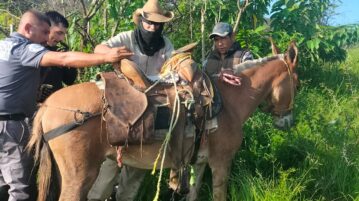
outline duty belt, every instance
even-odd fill
[[[26,117],[26,115],[21,113],[16,113],[18,114],[6,114],[0,115],[0,121],[5,121],[9,120],[20,121],[24,120]]]

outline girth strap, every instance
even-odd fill
[[[72,130],[82,125],[87,121],[95,117],[100,116],[101,113],[93,114],[92,114],[88,112],[84,112],[83,115],[83,119],[81,119],[81,121],[76,120],[67,124],[63,125],[51,130],[43,135],[44,140],[47,142]]]

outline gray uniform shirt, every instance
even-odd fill
[[[38,86],[39,86],[40,76],[39,64],[43,56],[48,50],[44,47],[38,44],[33,43],[20,34],[15,32],[8,37],[0,42],[0,114],[13,114],[22,113],[30,117],[36,109],[36,97]]]
[[[126,32],[122,32],[107,41],[102,43],[110,47],[117,47],[124,46],[128,49],[134,53],[134,54],[130,59],[136,63],[146,76],[153,80],[159,73],[163,64],[171,55],[174,49],[172,44],[168,38],[164,37],[165,46],[154,54],[153,56],[148,56],[140,51],[139,47],[135,39],[134,31],[128,31]]]

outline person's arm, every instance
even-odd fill
[[[111,49],[110,47],[104,44],[100,44],[96,46],[94,50],[94,53],[100,53],[102,54],[110,51]]]
[[[125,48],[130,48],[131,44],[133,43],[133,39],[134,35],[133,31],[125,31],[127,32],[122,32],[111,38],[106,41],[102,42],[102,43],[97,45],[94,50],[94,53],[106,53],[112,49],[112,48],[119,47]],[[133,37],[131,37],[132,35]]]
[[[127,58],[133,55],[133,53],[128,51],[126,48],[121,47],[119,48],[112,48],[105,53],[101,54],[100,53],[92,54],[85,53],[79,52],[56,52],[50,51],[45,53],[42,58],[40,62],[40,66],[45,67],[57,66],[62,67],[72,67],[79,68],[92,66],[107,63],[112,63],[120,61],[122,59]]]

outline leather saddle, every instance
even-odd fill
[[[150,82],[142,71],[137,67],[136,63],[130,60],[126,59],[122,59],[118,66],[115,66],[115,69],[121,73],[127,78],[130,83],[140,89],[145,89],[149,87],[151,85]]]
[[[175,98],[175,94],[173,86],[165,85],[157,85],[149,92],[145,94],[134,87],[124,78],[119,76],[114,72],[108,72],[100,74],[105,83],[104,96],[105,105],[104,116],[106,123],[107,136],[109,144],[115,146],[149,144],[156,140],[155,133],[155,129],[168,129],[170,119],[172,114],[173,102]],[[188,98],[188,96],[182,94],[181,99],[182,101]],[[181,106],[182,110],[185,107]],[[178,136],[173,137],[178,139]],[[183,127],[182,133],[185,128]]]
[[[157,117],[162,113],[170,113],[166,110],[158,109],[160,105],[167,105],[168,109],[172,104],[170,100],[174,100],[173,93],[174,89],[167,85],[167,88],[159,84],[145,94],[142,91],[149,88],[151,84],[147,78],[134,62],[126,59],[122,59],[119,65],[115,69],[121,73],[122,77],[113,72],[102,73],[101,76],[105,83],[105,87],[104,94],[106,110],[104,116],[106,123],[108,136],[108,140],[111,145],[116,145],[148,143],[152,142],[155,131]],[[195,46],[195,44],[190,44],[174,52],[173,55],[164,65],[161,72],[161,76],[170,71],[175,72],[187,83],[186,90],[193,94],[195,104],[192,112],[196,113],[194,116],[199,118],[204,116],[204,107],[210,105],[212,101],[213,94],[212,86],[208,78],[198,71],[197,65],[191,58],[190,52]],[[168,115],[162,118],[169,119]],[[181,98],[188,99],[188,96]]]
[[[119,78],[115,72],[108,72],[100,74],[105,83],[105,88],[104,92],[105,100],[105,111],[104,116],[106,123],[107,134],[109,143],[116,146],[128,144],[139,144],[141,141],[146,142],[146,140],[150,139],[154,131],[154,112],[152,107],[148,107],[148,103],[147,96],[130,85],[127,80],[123,78]]]

